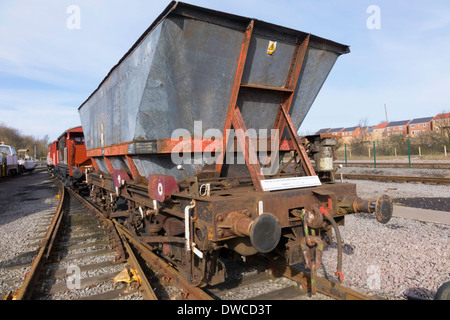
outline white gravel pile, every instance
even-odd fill
[[[404,293],[409,292],[427,298],[433,298],[439,286],[450,280],[450,259],[449,252],[450,228],[444,225],[420,222],[401,218],[392,218],[388,224],[382,226],[371,214],[359,214],[346,217],[345,226],[340,227],[341,236],[344,245],[343,258],[344,285],[359,291],[389,299],[405,299]],[[337,253],[337,247],[335,238],[333,244],[325,249],[323,256],[324,273],[333,278],[336,269]]]

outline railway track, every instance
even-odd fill
[[[326,296],[339,300],[374,300],[375,298],[352,290],[335,282],[332,282],[320,277],[314,276],[316,284],[312,285],[311,274],[307,272],[302,272],[284,265],[277,264],[270,260],[257,259],[249,263],[264,268],[265,271],[251,276],[232,280],[222,284],[212,287],[208,286],[202,289],[197,287],[191,287],[171,264],[166,262],[153,253],[150,246],[136,241],[130,232],[113,218],[113,222],[125,246],[128,246],[127,252],[137,252],[138,256],[151,268],[154,277],[164,286],[168,286],[173,285],[179,292],[172,296],[171,299],[196,300],[219,300],[226,299],[229,294],[236,300],[236,295],[231,292],[236,289],[240,290],[251,289],[251,285],[256,285],[262,283],[269,283],[281,279],[285,284],[279,289],[270,289],[266,292],[253,296],[251,300],[297,300],[309,295],[318,293],[317,299],[322,299]],[[85,205],[90,206],[92,210],[96,210],[99,215],[102,215],[91,203],[86,201]],[[157,299],[156,296],[151,299]]]
[[[247,300],[378,300],[378,297],[373,297],[346,287],[340,284],[336,281],[330,281],[322,277],[315,275],[312,282],[311,273],[300,268],[289,267],[282,263],[278,263],[273,260],[265,258],[256,258],[249,261],[250,265],[257,266],[257,270],[244,275],[239,276],[224,283],[214,286],[205,288],[205,291],[216,299],[225,300],[229,299],[240,300],[242,291],[242,299]],[[255,292],[249,298],[248,292]]]
[[[434,168],[438,169],[442,168],[449,169],[450,167],[450,162],[411,162],[411,164],[408,162],[396,162],[380,161],[376,161],[376,167],[392,168],[405,167],[410,167],[408,166],[419,168]],[[366,161],[348,161],[346,166],[369,167],[374,167],[374,163]],[[335,161],[334,163],[338,165],[345,165],[345,161]]]
[[[311,286],[311,275],[267,260],[257,260],[252,263],[266,271],[232,280],[218,286],[201,288],[190,286],[177,271],[175,267],[155,255],[149,246],[136,241],[131,233],[115,220],[107,220],[93,205],[80,195],[65,188],[61,190],[59,204],[51,223],[36,257],[33,261],[32,267],[20,289],[7,295],[4,300],[52,299],[110,300],[127,298],[153,300],[159,299],[194,300],[222,300],[230,296],[236,298],[235,290],[250,290],[255,285],[267,284],[267,290],[257,294],[250,299],[265,300],[293,300],[302,299],[312,293],[320,293],[314,299],[323,299],[325,295],[341,300],[356,299],[369,300],[373,298],[316,276],[314,277],[315,285]],[[131,284],[127,285],[118,284],[113,281],[122,270],[127,270]],[[131,280],[136,275],[135,281]]]
[[[200,289],[189,287],[174,268],[154,255],[149,248],[135,241],[130,233],[114,220],[104,219],[101,213],[81,196],[66,188],[61,188],[59,204],[45,237],[28,273],[20,289],[5,295],[4,300],[74,299],[87,300],[107,300],[120,299],[133,294],[135,299],[155,300],[161,298],[172,298],[169,292],[154,282],[162,280],[163,285],[176,288],[172,294],[187,299],[212,299]],[[124,274],[125,269],[130,277],[131,285],[123,286],[114,282],[119,273]],[[150,261],[153,270],[149,270],[144,261]],[[154,270],[160,271],[160,277],[152,272]],[[159,297],[153,292],[158,289]],[[136,250],[140,255],[134,254]]]
[[[189,286],[178,273],[175,267],[156,256],[148,245],[137,242],[129,231],[114,220],[102,219],[102,215],[94,206],[81,196],[67,190],[62,192],[59,205],[37,255],[21,289],[8,295],[5,299],[95,299],[106,300],[113,299],[206,300],[372,300],[376,298],[348,288],[338,282],[314,275],[304,270],[292,268],[267,257],[257,259],[247,258],[246,266],[257,268],[257,272],[247,274],[241,270],[231,270],[236,276],[219,285],[200,288]],[[140,278],[130,284],[114,283],[113,279],[123,270],[132,271]],[[73,276],[78,269],[81,282],[76,288],[76,280]]]
[[[54,217],[30,270],[21,288],[14,294],[10,293],[11,299],[22,300],[30,299],[35,300],[44,299],[78,299],[89,298],[96,299],[99,292],[108,292],[109,296],[104,295],[101,297],[114,299],[134,292],[114,289],[114,284],[109,280],[114,278],[125,265],[123,261],[117,261],[117,255],[113,248],[114,244],[113,238],[106,228],[91,211],[85,209],[80,201],[70,192],[61,187],[59,204]]]
[[[422,183],[439,184],[443,184],[447,185],[450,184],[450,178],[438,177],[430,177],[408,176],[382,175],[362,174],[352,174],[342,173],[343,177],[349,179],[362,180],[385,181],[403,182]]]

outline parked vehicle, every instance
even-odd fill
[[[4,152],[0,152],[0,177],[4,177],[6,174],[5,170],[6,168],[6,154]]]
[[[13,146],[5,145],[3,141],[0,144],[0,152],[2,152],[5,156],[6,154],[6,164],[4,169],[5,171],[5,176],[7,176],[19,174],[20,170],[19,169],[18,156],[16,151],[14,147]]]
[[[19,149],[18,152],[19,161],[18,159],[19,168],[19,172],[33,172],[37,165],[37,161],[32,157],[28,155],[29,150],[27,149]]]

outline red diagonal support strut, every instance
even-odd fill
[[[239,93],[239,91],[246,61],[251,38],[253,32],[254,24],[254,20],[251,20],[245,32],[240,54],[231,96],[229,105],[228,112],[223,133],[223,147],[221,152],[219,155],[216,166],[216,175],[220,176],[223,164],[228,139],[227,132],[231,127],[231,124]]]
[[[301,142],[296,129],[289,115],[283,106],[281,106],[281,110],[283,117],[286,122],[287,126],[290,136],[295,148],[301,159],[302,165],[307,175],[312,176],[316,175],[315,171],[303,146]]]
[[[247,166],[254,185],[256,191],[263,191],[261,184],[261,180],[264,180],[264,176],[262,173],[260,164],[255,150],[252,144],[247,138],[245,134],[247,130],[246,126],[239,108],[235,108],[233,115],[232,122],[233,127],[236,135],[238,144],[240,145],[241,149],[244,153],[245,161]]]
[[[290,136],[295,148],[301,159],[302,165],[307,175],[311,176],[316,174],[301,142],[296,129],[289,114],[295,91],[306,54],[309,43],[310,35],[307,35],[305,39],[300,43],[299,40],[294,52],[286,83],[285,88],[292,90],[288,93],[286,93],[282,99],[278,113],[274,125],[274,129],[279,130],[279,139],[281,141],[285,127],[287,127]]]
[[[285,88],[291,90],[290,94],[285,95],[280,105],[289,113],[296,88],[301,70],[303,65],[304,58],[305,58],[310,36],[308,35],[303,41],[303,42],[297,45],[295,50],[293,56],[291,64],[286,82]],[[280,142],[282,137],[285,126],[285,122],[282,116],[281,106],[275,121],[274,128],[279,130],[279,134]]]

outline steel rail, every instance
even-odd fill
[[[309,272],[288,266],[285,262],[276,262],[267,257],[256,257],[250,260],[254,264],[266,266],[272,270],[272,275],[276,277],[284,277],[293,281],[310,292],[312,296],[317,292],[328,296],[338,300],[380,300],[379,298],[356,291],[336,282],[328,280],[315,274],[313,275]]]
[[[319,292],[323,294],[331,297],[338,300],[379,300],[375,297],[373,297],[346,287],[336,282],[330,281],[316,275],[312,278],[311,273],[303,272],[287,266],[283,268],[278,269],[281,275],[298,283],[303,285],[308,284],[314,287]],[[314,280],[312,283],[312,279]],[[312,287],[311,290],[313,292]]]
[[[110,220],[105,218],[99,210],[85,199],[79,195],[74,193],[74,195],[80,199],[100,216],[114,226],[128,254],[128,262],[138,273],[142,281],[141,283],[143,292],[144,299],[157,299],[130,245],[131,244],[141,257],[150,264],[151,268],[163,275],[165,280],[181,289],[185,298],[191,300],[213,300],[213,298],[200,288],[191,286],[179,273],[176,268],[152,252],[152,248],[148,244],[140,242],[130,231],[114,219]],[[301,271],[282,264],[274,264],[269,262],[277,274],[290,279],[300,284],[312,284],[316,291],[339,300],[377,300],[375,298],[348,288],[338,283],[329,281],[316,275],[315,274],[313,283],[310,273]],[[46,247],[50,244],[54,231],[49,230],[47,236]],[[54,217],[52,224],[53,228],[58,225],[59,215]],[[62,206],[64,200],[62,196],[58,208]],[[42,247],[40,251],[44,254],[46,248]],[[28,277],[28,283],[31,283],[31,277]],[[260,261],[266,263],[268,261]],[[21,297],[18,295],[16,299]]]
[[[142,290],[142,295],[145,300],[158,300],[158,299],[153,290],[148,280],[137,259],[125,236],[122,231],[118,229],[119,234],[122,239],[122,242],[128,254],[128,258],[127,260],[133,269],[137,272],[140,279],[140,283]]]
[[[379,298],[367,295],[344,286],[336,282],[330,281],[316,274],[312,275],[310,272],[306,272],[289,266],[283,263],[268,261],[266,257],[265,259],[258,259],[259,262],[268,265],[272,270],[272,274],[275,276],[279,276],[284,277],[296,282],[300,286],[305,288],[313,295],[317,292],[328,296],[338,300],[379,300]]]
[[[85,206],[90,210],[104,223],[111,233],[113,238],[114,238],[113,242],[113,246],[118,252],[118,260],[120,261],[125,259],[125,249],[121,240],[118,232],[113,223],[103,215],[101,211],[88,201],[78,194],[69,189],[71,195],[75,197]]]
[[[49,255],[55,239],[57,233],[58,233],[60,222],[65,211],[66,195],[66,190],[60,182],[60,199],[54,216],[48,230],[46,235],[36,257],[33,261],[30,272],[27,275],[24,282],[21,287],[16,294],[8,295],[10,299],[15,300],[26,300],[31,298],[32,292],[33,283],[37,280],[41,267]]]
[[[388,175],[390,176],[380,175],[371,175],[353,174],[349,174],[343,173],[343,176],[347,178],[347,179],[364,180],[387,181],[415,182],[429,183],[444,184],[450,184],[450,178],[436,177],[430,177],[408,176],[396,176]]]
[[[77,193],[71,191],[71,193],[77,198],[99,217],[108,227],[112,227],[114,232],[118,235],[119,241],[115,242],[124,248],[128,255],[127,261],[130,266],[136,271],[138,276],[140,280],[141,292],[144,300],[158,300],[144,272],[141,267],[139,262],[130,245],[122,229],[117,228],[114,223],[110,220],[104,217],[103,215],[98,209]],[[119,255],[125,258],[124,249],[115,247],[120,252]]]
[[[450,167],[450,162],[412,162],[411,165],[413,167]],[[390,166],[394,167],[399,166],[406,167],[410,166],[408,162],[387,162],[377,161],[376,163],[377,167],[382,166]],[[373,167],[374,164],[373,161],[369,162],[353,161],[348,161],[347,164],[348,166],[355,165],[362,165],[370,167]],[[336,161],[333,163],[338,164],[340,164],[345,165],[345,161]]]
[[[167,279],[177,287],[184,291],[184,295],[189,299],[196,300],[212,300],[214,299],[198,287],[192,287],[179,273],[175,268],[152,252],[151,248],[148,244],[142,243],[131,234],[129,230],[119,223],[118,223],[116,219],[106,219],[99,209],[97,208],[91,203],[79,195],[74,193],[81,201],[103,219],[107,225],[111,224],[117,232],[122,241],[121,244],[126,246],[126,242],[130,243],[143,259],[150,264],[151,267],[165,275],[165,279]],[[151,295],[150,290],[144,289],[148,294],[149,299],[151,299]]]
[[[212,300],[214,299],[200,288],[191,286],[179,273],[174,267],[152,252],[151,248],[146,244],[136,240],[132,234],[123,226],[114,219],[113,222],[121,234],[123,234],[139,253],[143,259],[149,263],[154,270],[164,275],[166,280],[184,291],[185,298],[191,300]]]
[[[133,247],[144,260],[149,263],[150,267],[155,271],[163,275],[163,280],[177,287],[183,291],[184,298],[191,300],[213,300],[213,298],[199,287],[193,287],[182,277],[174,266],[164,260],[154,253],[149,245],[141,242],[125,227],[115,219],[107,220],[113,223],[122,240],[123,244],[130,243]],[[316,291],[329,296],[335,299],[342,300],[376,300],[377,298],[361,293],[346,287],[338,283],[329,281],[315,274],[313,284]],[[277,264],[274,266],[273,262],[257,259],[258,263],[263,263],[271,265],[277,274],[290,279],[302,285],[312,283],[310,273],[300,271],[282,264]],[[103,215],[97,208],[83,198],[85,203],[95,210],[98,214]],[[130,247],[127,251],[132,252]]]

